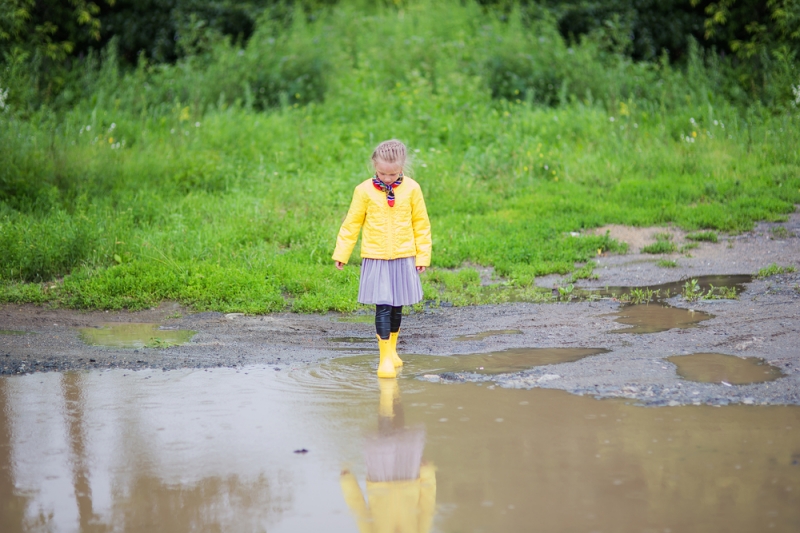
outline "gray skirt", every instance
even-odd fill
[[[419,275],[416,269],[415,257],[409,257],[391,260],[371,259],[366,258],[362,260],[358,299],[358,303],[367,304],[399,306],[416,304],[422,300],[423,296]]]

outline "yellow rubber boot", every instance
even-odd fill
[[[380,397],[379,408],[379,416],[386,418],[394,418],[394,404],[399,398],[399,387],[396,379],[381,379],[379,382]]]
[[[396,372],[395,367],[392,361],[390,344],[391,346],[391,339],[381,339],[379,335],[375,334],[378,339],[380,358],[377,373],[378,378],[396,378]]]
[[[390,332],[390,339],[391,354],[393,363],[396,368],[403,366],[403,362],[399,356],[396,349],[399,333],[399,329],[398,332]]]

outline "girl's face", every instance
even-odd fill
[[[389,185],[396,182],[402,172],[402,166],[395,163],[389,163],[379,160],[373,161],[378,179],[385,184]]]

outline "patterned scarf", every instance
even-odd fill
[[[395,198],[393,189],[399,186],[402,182],[404,177],[401,172],[399,176],[395,182],[390,185],[387,185],[378,179],[377,175],[373,176],[372,180],[373,186],[377,189],[385,192],[387,197],[387,202],[389,207],[393,207],[395,202]]]

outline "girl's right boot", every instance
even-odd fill
[[[395,366],[392,359],[391,352],[391,339],[381,339],[379,335],[375,334],[378,340],[380,354],[380,358],[377,373],[378,378],[396,378],[396,373]]]

